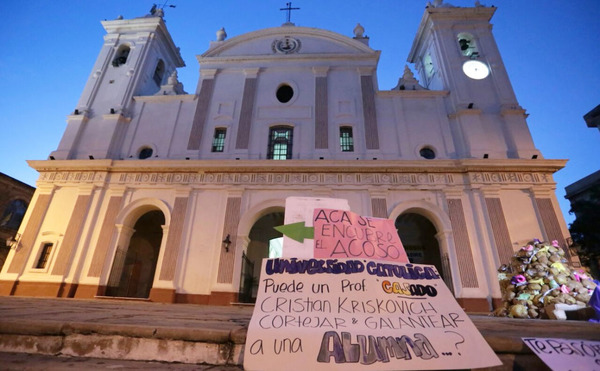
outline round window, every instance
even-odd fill
[[[433,159],[436,157],[435,154],[434,150],[428,147],[423,147],[419,152],[420,156],[426,159]]]
[[[294,94],[294,91],[291,86],[287,85],[288,84],[283,84],[278,88],[276,92],[276,96],[279,102],[284,103],[285,103],[289,102],[292,98]]]
[[[138,156],[139,159],[146,159],[152,156],[153,152],[153,149],[148,147],[145,147],[141,149]]]

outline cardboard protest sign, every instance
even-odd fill
[[[263,260],[258,296],[248,331],[244,354],[244,369],[249,370],[357,370],[454,369],[500,366],[500,361],[452,296],[434,266],[395,263],[362,259],[295,259],[279,258]]]
[[[600,370],[600,341],[579,340],[550,338],[521,338],[524,342],[547,366],[553,370]]]
[[[305,258],[305,259],[314,257],[314,245],[312,224],[313,210],[316,208],[328,208],[342,210],[350,210],[348,201],[344,199],[326,198],[298,197],[286,197],[284,226],[275,228],[284,234],[282,257],[286,257]]]
[[[314,258],[362,258],[394,261],[404,263],[410,263],[400,240],[396,229],[392,220],[362,216],[350,211],[318,208],[314,210],[313,216],[314,236]]]

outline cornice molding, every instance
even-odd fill
[[[142,102],[163,103],[170,103],[176,101],[192,101],[198,97],[194,94],[182,94],[180,95],[164,95],[142,96],[134,96],[132,100]]]
[[[328,172],[351,173],[404,173],[408,172],[427,173],[456,173],[483,172],[542,172],[553,173],[563,168],[568,160],[554,159],[492,159],[428,160],[321,160],[292,160],[282,161],[260,160],[118,160],[103,159],[83,160],[31,160],[27,163],[38,172],[51,171],[94,171],[117,172],[218,172],[259,172],[263,173],[274,172]]]
[[[426,186],[432,189],[453,186],[459,187],[467,185],[477,188],[487,185],[508,185],[522,187],[555,186],[552,173],[564,165],[565,160],[504,160],[494,166],[478,160],[441,160],[436,164],[432,161],[379,161],[375,164],[371,161],[308,161],[280,161],[271,162],[259,161],[193,161],[151,161],[135,160],[125,161],[97,160],[61,160],[55,161],[30,161],[29,164],[41,173],[37,184],[55,185],[93,183],[100,186],[106,184],[127,186],[132,185],[151,185],[228,186],[283,185],[363,186]]]
[[[414,98],[422,98],[443,96],[447,96],[451,93],[446,90],[388,90],[386,91],[377,91],[376,94],[378,97],[382,97],[386,98],[391,97]]]
[[[314,54],[260,55],[249,55],[235,56],[213,57],[205,58],[197,55],[197,59],[202,68],[211,68],[206,66],[218,66],[222,69],[224,64],[237,64],[242,67],[251,63],[261,63],[261,67],[268,67],[270,62],[279,64],[283,61],[290,62],[314,62],[314,60],[325,61],[342,61],[346,62],[351,61],[371,61],[375,67],[380,55],[379,51],[372,54],[326,54],[322,53]]]

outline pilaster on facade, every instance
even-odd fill
[[[519,104],[513,103],[509,103],[501,105],[500,110],[500,114],[503,116],[508,116],[513,115],[520,116],[524,118],[528,118],[529,114],[527,114],[525,109],[522,108]]]
[[[260,66],[255,68],[244,68],[243,70],[244,74],[247,79],[253,79],[257,78],[261,70]]]
[[[375,71],[375,67],[369,66],[361,66],[356,68],[360,76],[373,76],[373,75]]]
[[[91,258],[86,259],[90,263],[87,267],[87,277],[99,283],[103,279],[107,279],[107,275],[109,274],[109,270],[106,265],[110,252],[114,242],[113,238],[115,233],[114,228],[118,215],[122,208],[126,187],[111,187],[106,193],[104,200],[98,205],[99,209],[99,219],[100,227],[95,234],[95,242],[90,252]]]
[[[453,119],[460,119],[461,117],[470,115],[474,116],[481,115],[482,111],[481,109],[475,108],[468,108],[470,104],[466,103],[468,104],[458,104],[456,108],[455,107],[455,112],[451,113],[448,114],[448,118]]]
[[[84,124],[90,120],[91,113],[90,110],[86,109],[82,109],[82,110],[77,109],[77,113],[74,112],[74,113],[67,115],[67,123],[74,122],[78,122],[82,124]]]
[[[94,70],[89,77],[86,85],[78,103],[77,107],[85,110],[89,110],[92,108],[93,102],[97,94],[103,79],[103,76],[110,63],[114,52],[113,46],[115,42],[114,40],[106,39],[107,34],[105,37],[105,43],[96,61],[94,68]]]
[[[131,189],[128,185],[124,184],[112,184],[112,182],[108,188],[106,188],[106,196],[111,197],[120,197],[124,196],[127,192],[131,190]]]
[[[37,195],[50,195],[57,189],[57,185],[50,183],[42,182],[44,183],[40,182],[36,184],[36,191],[34,197]]]
[[[452,226],[454,243],[458,260],[461,286],[462,289],[471,288],[480,288],[481,283],[479,282],[475,260],[471,242],[471,237],[469,233],[469,224],[463,203],[463,193],[461,189],[453,188],[449,188],[443,191],[446,198],[448,214]]]
[[[200,78],[201,80],[214,79],[220,70],[221,69],[214,69],[206,68],[200,70]]]
[[[378,218],[388,218],[388,211],[387,198],[388,192],[384,190],[376,190],[370,189],[369,193],[371,201],[371,216]]]
[[[529,189],[528,190],[532,198],[536,199],[539,198],[549,198],[554,197],[554,190],[553,188],[543,187],[529,187]]]
[[[456,249],[454,245],[454,239],[452,230],[444,230],[442,229],[434,235],[440,248],[440,255],[444,272],[449,272],[443,277],[444,281],[452,293],[456,295],[457,289],[460,287],[459,282],[460,282],[459,267],[457,259]]]
[[[119,112],[123,110],[124,109],[118,107],[114,109],[114,113],[103,114],[102,117],[103,120],[111,122],[124,122],[129,123],[131,120],[131,118],[126,116],[127,115],[123,112]]]
[[[530,192],[535,211],[540,225],[544,234],[543,238],[546,242],[557,241],[559,246],[564,250],[567,258],[571,260],[571,255],[568,248],[567,239],[569,232],[563,219],[559,219],[560,211],[554,193],[547,189],[537,190],[532,189]]]
[[[479,190],[480,191],[483,198],[500,198],[500,193],[501,189],[502,189],[500,185],[478,185],[480,186],[475,186],[474,188]]]
[[[312,188],[311,192],[314,197],[331,198],[333,197],[333,190],[325,187],[316,187]]]
[[[101,125],[103,127],[102,134],[104,140],[100,141],[94,141],[94,147],[90,148],[80,148],[80,143],[77,143],[78,157],[87,158],[91,160],[100,159],[105,159],[118,158],[118,157],[126,131],[126,124],[132,120],[121,113],[116,111],[122,108],[110,108],[110,113],[103,114],[101,123],[96,122],[97,125]]]
[[[371,198],[371,199],[376,198],[385,199],[389,195],[389,191],[388,189],[384,189],[376,188],[375,189],[371,188],[370,190],[369,188],[369,194]]]
[[[210,287],[213,292],[226,292],[228,291],[239,292],[240,288],[240,280],[233,279],[231,282],[222,282],[223,280],[218,278],[221,274],[220,263],[223,254],[217,254],[218,256],[215,272],[214,278]],[[233,265],[233,272],[241,272],[243,263],[244,264],[242,256],[247,251],[251,241],[250,237],[247,235],[237,235],[234,242],[233,240],[231,245],[235,244],[236,248]],[[224,248],[221,245],[220,250]]]
[[[245,187],[241,187],[237,186],[239,187],[229,187],[227,190],[227,194],[229,198],[242,198],[246,190]]]
[[[188,212],[189,206],[189,189],[188,192],[182,194],[176,197],[173,206],[170,220],[163,227],[163,238],[161,242],[157,264],[157,274],[154,281],[162,281],[162,288],[166,288],[175,289],[174,282],[177,270],[181,265],[180,258],[182,254],[182,241],[184,234],[186,224],[186,219],[189,218]]]
[[[314,114],[315,129],[314,133],[315,139],[314,146],[315,150],[327,155],[329,144],[329,110],[328,87],[328,83],[327,74],[329,70],[329,66],[320,66],[318,67],[313,67],[312,70],[315,76],[315,91]]]
[[[115,224],[115,227],[119,236],[118,241],[121,241],[121,239],[127,240],[128,241],[131,237],[135,231],[136,230],[132,227],[128,225],[122,224]]]
[[[485,187],[486,189],[482,192],[471,192],[471,205],[474,228],[472,232],[475,243],[478,248],[474,249],[476,255],[481,263],[477,264],[478,272],[481,278],[482,283],[491,290],[494,297],[499,299],[499,288],[497,276],[497,269],[504,261],[508,262],[513,253],[509,230],[506,221],[498,191],[498,187]]]
[[[462,199],[462,198],[464,194],[464,189],[461,187],[447,187],[442,190],[442,191],[444,195],[447,200],[452,199]]]
[[[239,223],[241,216],[241,195],[237,196],[235,192],[228,196],[225,214],[225,218],[223,226],[222,241],[229,241],[230,245],[223,249],[220,249],[219,267],[217,281],[219,283],[227,283],[232,284],[234,279],[234,271],[236,252],[240,251],[240,247],[230,243],[233,242],[237,242],[238,233],[237,232]]]
[[[84,107],[78,107],[73,114],[67,116],[67,127],[59,144],[57,150],[53,151],[49,156],[49,160],[64,160],[72,158],[74,154],[73,150],[83,130],[89,121],[92,114],[90,110]]]
[[[311,68],[315,77],[327,77],[328,71],[329,73],[330,67],[328,66],[315,66]]]
[[[190,185],[179,185],[174,188],[174,194],[176,198],[183,197],[189,197],[193,189]]]

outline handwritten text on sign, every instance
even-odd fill
[[[351,259],[264,259],[257,300],[247,335],[243,366],[248,370],[345,370],[434,369],[486,367],[500,364],[499,360],[452,296],[433,265],[393,264],[388,262]]]
[[[547,338],[522,338],[523,342],[549,367],[554,370],[600,370],[600,341]]]
[[[314,212],[313,222],[314,230],[314,258],[359,258],[387,260],[403,263],[409,263],[408,259],[392,220],[360,216],[350,211],[317,208]]]

